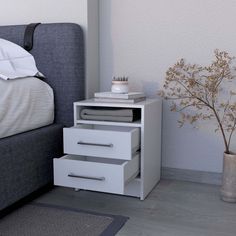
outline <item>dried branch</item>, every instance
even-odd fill
[[[236,129],[236,102],[235,104],[231,102],[231,97],[236,95],[236,92],[232,91],[226,91],[229,97],[226,102],[220,102],[224,84],[228,82],[232,82],[236,77],[236,71],[232,64],[235,58],[230,56],[227,52],[215,50],[215,59],[209,66],[205,67],[194,64],[188,64],[182,59],[178,61],[174,66],[170,67],[166,73],[166,77],[164,85],[164,89],[159,95],[168,100],[172,100],[172,105],[171,110],[181,113],[181,120],[178,121],[181,127],[183,126],[185,122],[189,122],[192,124],[200,120],[209,120],[214,118],[217,122],[217,127],[216,131],[220,130],[224,141],[225,149],[225,153],[230,153],[230,143],[232,136]],[[192,115],[183,112],[191,108]]]
[[[234,121],[234,124],[229,136],[228,142],[228,146],[230,146],[231,140],[233,134],[236,129],[236,118]]]

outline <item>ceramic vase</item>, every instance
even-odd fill
[[[128,93],[129,89],[128,85],[128,81],[112,81],[112,85],[111,90],[113,93]]]
[[[226,202],[236,203],[236,154],[228,154],[224,153],[223,168],[222,186],[221,189],[221,199]]]

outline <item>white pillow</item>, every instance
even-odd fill
[[[38,70],[33,56],[28,52],[24,49],[18,45],[6,40],[0,38],[0,78],[5,80],[12,79],[22,78],[31,76],[39,76],[44,77]]]

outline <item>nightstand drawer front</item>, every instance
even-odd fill
[[[140,143],[140,132],[139,128],[122,127],[120,131],[118,127],[106,127],[98,126],[92,127],[87,125],[74,128],[64,128],[64,152],[68,154],[81,155],[109,158],[127,160],[131,160],[133,153],[139,149]]]
[[[54,184],[60,186],[77,188],[82,189],[114,193],[119,194],[124,194],[124,190],[125,184],[135,177],[139,172],[139,155],[136,155],[131,161],[113,160],[102,158],[87,157],[71,155],[67,155],[59,159],[54,159]]]

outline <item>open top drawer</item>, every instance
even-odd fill
[[[107,192],[119,194],[124,194],[126,184],[138,175],[139,171],[139,153],[130,161],[119,160],[100,158],[70,155],[67,155],[59,159],[54,159],[54,184],[60,186],[70,187],[98,191]]]
[[[75,127],[69,128],[64,128],[64,153],[68,154],[81,155],[109,158],[127,160],[131,160],[134,153],[139,149],[140,145],[140,128],[126,127],[105,126],[99,125],[80,125]]]

